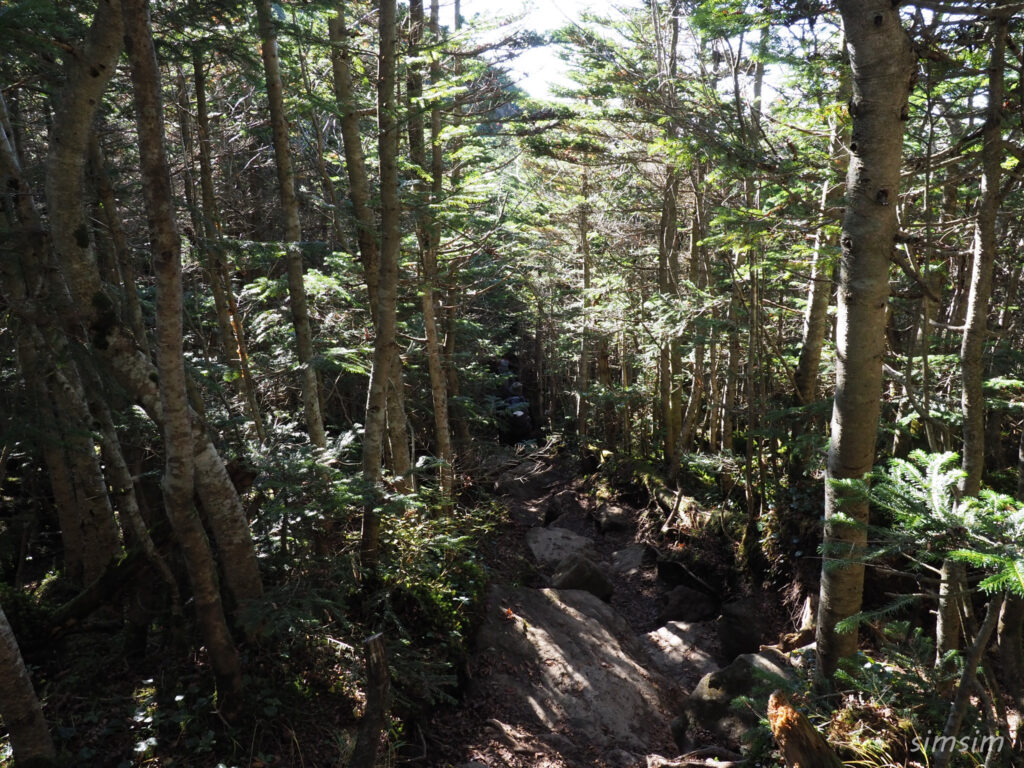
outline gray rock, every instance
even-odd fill
[[[603,757],[606,764],[611,768],[641,768],[645,765],[646,760],[624,750],[619,749],[615,749],[606,753]]]
[[[593,540],[561,528],[542,528],[538,527],[528,530],[525,539],[528,546],[535,559],[543,565],[553,566],[557,565],[570,555],[576,554],[587,548]]]
[[[722,604],[721,615],[718,621],[718,633],[724,660],[730,660],[740,655],[757,652],[769,629],[768,621],[765,612],[764,600],[756,597],[748,597]]]
[[[674,699],[671,687],[657,672],[647,669],[645,654],[629,624],[613,608],[588,592],[571,590],[493,589],[488,599],[485,621],[478,637],[478,646],[490,658],[500,661],[501,673],[475,676],[469,695],[473,701],[486,702],[494,717],[522,723],[526,731],[537,727],[563,735],[568,743],[607,752],[618,748],[632,754],[646,754],[651,750],[668,753],[672,748],[669,726]]]
[[[659,579],[671,587],[682,585],[714,594],[721,594],[723,590],[720,575],[702,566],[692,549],[684,548],[660,556],[657,560],[657,574]]]
[[[585,512],[576,493],[570,490],[563,490],[552,496],[547,503],[545,513],[545,524],[551,524],[552,521],[565,515],[583,517]]]
[[[495,483],[495,491],[499,494],[522,500],[537,498],[558,479],[558,471],[538,461],[525,461],[501,474]]]
[[[547,733],[539,736],[538,739],[554,751],[564,756],[577,752],[578,750],[575,744],[566,737],[558,733]]]
[[[643,636],[642,640],[647,650],[653,667],[671,681],[679,685],[688,684],[719,668],[713,655],[707,648],[708,635],[714,633],[709,623],[690,623],[673,621],[658,629]]]
[[[667,596],[667,602],[659,614],[659,623],[663,624],[672,621],[679,621],[694,622],[712,618],[718,614],[717,601],[705,593],[686,586],[681,585],[672,589]]]
[[[626,509],[620,506],[607,503],[598,508],[596,515],[599,529],[604,533],[618,532],[628,530],[632,527],[633,522],[631,513]]]
[[[601,569],[588,558],[580,554],[575,554],[567,557],[560,563],[552,580],[552,586],[558,589],[587,591],[605,601],[610,599],[614,589],[612,583]]]
[[[646,565],[654,563],[654,550],[646,545],[642,544],[633,544],[612,554],[612,568],[615,572],[625,575],[631,575],[640,571]]]
[[[757,709],[764,712],[770,691],[782,681],[792,681],[794,676],[783,654],[769,650],[761,653],[740,655],[726,668],[705,675],[691,694],[685,699],[680,716],[684,722],[688,743],[692,741],[697,729],[712,733],[716,743],[735,749],[740,748],[746,735],[759,724],[759,714],[748,708],[734,709],[730,703],[740,695],[764,700],[765,706]]]
[[[550,521],[545,523],[548,527],[570,530],[578,524],[578,518],[570,513],[565,513]]]

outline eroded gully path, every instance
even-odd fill
[[[490,543],[497,576],[489,594],[469,670],[471,683],[458,711],[437,717],[431,728],[432,765],[460,768],[658,768],[662,766],[729,765],[736,756],[725,750],[693,751],[683,757],[672,734],[674,724],[679,738],[679,704],[706,673],[719,669],[720,653],[715,605],[694,605],[692,590],[682,611],[691,621],[673,620],[671,585],[658,578],[657,551],[636,541],[638,511],[627,506],[596,501],[579,479],[572,461],[525,460],[501,474],[495,486],[508,512],[509,526]]]

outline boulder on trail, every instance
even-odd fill
[[[686,745],[680,744],[683,748],[695,743],[698,732],[710,732],[714,743],[738,750],[745,742],[747,734],[758,726],[761,712],[765,711],[770,693],[784,681],[792,682],[795,676],[785,656],[777,651],[767,649],[761,653],[741,655],[725,668],[705,675],[690,695],[684,700],[679,721],[673,729],[685,735]],[[733,708],[730,702],[741,696],[763,699],[765,705],[757,711],[747,708]]]
[[[603,533],[611,533],[625,531],[630,529],[633,523],[632,516],[626,508],[617,505],[605,503],[598,508],[596,515],[599,529]]]
[[[500,495],[508,496],[520,500],[526,500],[539,497],[559,479],[559,473],[557,469],[539,461],[524,461],[514,467],[502,473],[495,483],[495,491]]]
[[[634,544],[612,553],[612,569],[617,573],[628,576],[637,573],[645,566],[653,564],[655,560],[655,550],[646,544]]]
[[[488,599],[485,622],[478,637],[478,646],[485,657],[496,661],[475,675],[469,697],[486,703],[494,717],[533,735],[539,753],[549,750],[560,741],[561,764],[578,768],[608,763],[603,757],[623,753],[645,755],[653,751],[667,752],[671,742],[670,709],[673,698],[669,684],[656,672],[645,669],[646,656],[629,625],[613,608],[588,592],[572,590],[493,589]],[[545,741],[545,734],[558,733],[579,750],[568,756],[565,740]]]
[[[718,605],[716,600],[704,592],[681,585],[672,589],[667,595],[667,602],[660,612],[658,620],[661,625],[671,621],[685,621],[690,622],[701,621],[715,617],[718,613]]]
[[[769,625],[765,609],[766,601],[757,597],[746,597],[722,604],[720,619],[718,619],[718,631],[723,660],[728,661],[742,654],[754,653],[758,651],[769,629]]]
[[[545,525],[550,525],[559,518],[567,515],[577,517],[584,517],[585,511],[576,493],[571,490],[566,489],[555,494],[548,499],[545,506]]]
[[[710,594],[722,594],[724,587],[720,575],[700,562],[699,555],[689,548],[681,548],[659,556],[657,562],[657,573],[659,580],[671,587],[683,585],[698,590],[702,590]]]
[[[547,528],[535,527],[526,532],[526,543],[534,557],[541,565],[550,566],[556,566],[571,555],[577,554],[588,547],[592,543],[591,539],[577,534],[563,528]]]
[[[718,669],[714,654],[708,646],[714,644],[714,629],[710,622],[693,622],[671,621],[664,626],[643,636],[643,640],[653,667],[673,683],[688,690],[694,682],[710,672]]]
[[[612,583],[599,566],[582,554],[575,554],[567,557],[560,563],[552,580],[552,586],[561,590],[584,590],[607,602],[611,597],[614,590]]]

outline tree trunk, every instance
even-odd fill
[[[664,432],[664,461],[670,478],[674,479],[678,469],[677,447],[682,418],[681,409],[681,359],[678,347],[680,339],[673,333],[665,339],[659,353],[660,395]],[[672,269],[676,260],[677,240],[677,202],[678,181],[674,171],[669,170],[662,198],[661,215],[658,230],[658,288],[664,302],[670,302],[678,269]]]
[[[429,197],[426,184],[421,177],[418,183],[417,233],[421,258],[421,300],[434,418],[437,456],[440,460],[439,479],[443,498],[451,497],[453,456],[449,423],[447,383],[443,368],[437,322],[438,311],[435,293],[438,274],[437,261],[440,231],[430,206],[440,203],[441,192],[440,163],[432,162],[440,150],[440,111],[436,101],[430,107],[432,157],[429,166],[427,160],[422,104],[423,78],[417,62],[425,19],[422,0],[411,0],[409,7],[411,28],[409,41],[410,61],[407,78],[409,148],[412,162],[419,166],[424,177],[429,175],[431,180]],[[440,73],[434,66],[430,75],[436,80]],[[436,27],[432,21],[431,31],[436,45]]]
[[[826,740],[814,727],[805,715],[795,709],[782,691],[775,691],[770,697],[768,705],[768,719],[773,734],[788,768],[842,768],[842,764]]]
[[[256,9],[262,46],[262,56],[265,73],[282,211],[284,216],[287,271],[293,325],[296,337],[297,357],[301,372],[302,397],[306,423],[312,445],[318,448],[326,448],[326,437],[321,410],[317,372],[313,364],[314,356],[312,334],[304,285],[304,271],[300,243],[302,236],[296,187],[288,136],[288,124],[284,109],[283,88],[278,55],[277,33],[272,14],[270,0],[255,0]]]
[[[833,182],[830,173],[822,185],[818,212],[819,222],[814,234],[813,258],[798,361],[794,374],[798,402],[805,405],[814,402],[817,397],[817,385],[822,352],[828,328],[828,309],[832,295],[834,266],[832,260],[827,255],[828,239],[825,232],[829,195]],[[833,124],[829,148],[831,156],[841,151],[838,126]]]
[[[376,329],[378,322],[382,240],[378,240],[378,226],[371,203],[371,191],[360,134],[358,109],[352,84],[351,57],[344,14],[345,4],[338,1],[335,16],[329,19],[329,32],[332,49],[332,68],[336,103],[341,114],[340,125],[349,183],[349,194],[357,227],[357,241],[366,284],[372,322]],[[384,382],[382,410],[387,428],[387,438],[391,446],[392,470],[399,478],[397,486],[406,490],[411,489],[411,462],[404,404],[404,385],[400,357],[395,348],[389,362],[390,370]]]
[[[590,308],[592,301],[590,296],[592,267],[589,237],[590,233],[589,216],[589,182],[586,168],[584,168],[581,193],[582,201],[578,209],[580,248],[582,259],[583,294],[578,386],[577,399],[577,431],[581,449],[585,449],[588,435],[589,388],[591,383],[589,338],[590,334]]]
[[[217,682],[218,707],[227,720],[234,718],[241,705],[241,672],[238,654],[231,638],[223,610],[214,561],[203,527],[193,505],[194,465],[193,434],[184,367],[180,241],[175,220],[171,183],[165,148],[159,74],[146,0],[122,0],[125,24],[125,42],[131,65],[144,193],[157,284],[156,339],[165,454],[163,487],[166,512],[182,549],[193,590],[198,623],[203,634]]]
[[[396,315],[398,260],[400,247],[400,209],[398,189],[398,157],[399,129],[395,91],[396,65],[396,0],[381,0],[379,10],[379,67],[377,97],[381,196],[380,257],[378,280],[378,309],[375,325],[374,358],[368,391],[364,433],[362,466],[364,478],[377,492],[371,495],[364,509],[360,550],[363,567],[372,573],[376,569],[379,551],[379,512],[377,507],[380,493],[382,449],[385,437],[385,417],[387,406],[387,393],[397,351],[396,338]]]
[[[1001,165],[1004,155],[1002,143],[1002,114],[1004,95],[1004,59],[1008,21],[1003,13],[993,21],[991,54],[985,125],[983,129],[981,191],[975,225],[972,267],[965,328],[961,346],[962,372],[963,449],[962,464],[965,475],[961,483],[961,491],[966,496],[976,496],[980,490],[985,459],[984,440],[985,405],[983,391],[984,368],[983,354],[988,335],[988,310],[992,289],[992,278],[996,254],[996,217],[999,210]]]
[[[704,395],[706,345],[703,340],[703,328],[694,327],[694,361],[690,391],[685,410],[682,415],[676,454],[678,460],[691,449],[695,437],[701,405]],[[688,252],[688,279],[692,285],[703,288],[704,284],[701,274],[701,254],[698,244],[702,238],[702,226],[703,217],[701,196],[697,194],[695,204],[690,231]]]
[[[129,323],[140,349],[147,354],[149,353],[148,340],[139,297],[133,255],[129,247],[112,185],[107,170],[106,161],[97,137],[92,135],[89,142],[90,162],[93,167],[93,174],[104,220],[114,246]]]
[[[366,706],[360,722],[355,745],[348,764],[349,768],[373,768],[377,765],[380,737],[387,724],[387,717],[390,689],[390,680],[386,654],[382,636],[378,634],[367,639],[364,644],[364,652],[366,671]]]
[[[835,486],[830,480],[863,479],[873,466],[879,416],[888,288],[888,267],[898,227],[896,213],[903,133],[914,57],[910,40],[900,23],[899,12],[888,0],[838,0],[853,70],[852,127],[846,206],[841,243],[842,252],[838,304],[836,382],[825,496],[825,527],[817,635],[818,672],[824,679],[832,676],[839,659],[857,650],[857,631],[837,631],[837,623],[853,615],[861,608],[869,508],[864,496]]]
[[[34,689],[15,637],[5,614],[0,607],[0,714],[9,733],[15,767],[20,768],[51,768],[56,765],[56,751],[41,706]]]
[[[196,100],[196,115],[200,168],[200,183],[204,229],[211,271],[210,279],[213,286],[215,301],[218,293],[226,300],[223,308],[217,303],[218,321],[227,351],[239,374],[240,389],[245,398],[257,437],[261,443],[267,441],[254,382],[250,369],[244,329],[238,310],[221,242],[220,219],[215,192],[211,156],[205,70],[200,47],[196,46],[193,50],[193,71]]]
[[[53,125],[54,136],[47,161],[46,194],[53,248],[60,262],[61,275],[71,294],[51,297],[51,302],[72,335],[88,339],[91,350],[109,366],[109,371],[134,402],[138,403],[159,426],[164,422],[158,384],[160,376],[147,355],[140,353],[134,336],[120,323],[114,304],[100,280],[90,240],[81,234],[87,232],[81,198],[89,134],[79,128],[90,125],[121,49],[122,35],[120,4],[106,1],[100,3],[86,42],[77,58],[70,60]],[[201,421],[192,420],[191,441],[195,455],[195,486],[215,535],[224,564],[225,579],[237,603],[262,595],[262,586],[255,551],[239,497]],[[17,197],[24,214],[32,216],[30,193]],[[33,242],[46,240],[40,224],[30,225]]]
[[[366,168],[365,154],[361,142],[358,108],[352,82],[348,34],[344,15],[345,2],[337,2],[335,14],[328,21],[335,100],[340,114],[340,125],[348,182],[349,197],[353,207],[359,253],[367,289],[371,318],[376,322],[378,302],[379,254],[377,225],[371,205],[370,185]]]
[[[963,437],[962,467],[964,472],[959,488],[964,496],[977,496],[981,489],[985,458],[985,406],[983,389],[984,371],[983,352],[988,336],[988,309],[992,291],[992,279],[996,254],[996,219],[1000,203],[999,189],[1003,154],[1002,141],[1002,114],[1004,95],[1004,62],[1008,21],[1001,13],[993,22],[986,119],[983,129],[981,191],[975,226],[973,256],[965,328],[961,346]],[[958,649],[961,635],[960,606],[966,575],[965,564],[948,560],[943,561],[936,629],[936,664],[948,651]]]

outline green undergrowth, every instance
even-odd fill
[[[232,613],[244,672],[244,713],[229,725],[217,714],[211,670],[196,638],[188,603],[184,627],[172,627],[165,600],[151,611],[144,654],[130,658],[126,653],[127,631],[120,618],[133,594],[127,594],[121,607],[100,611],[73,631],[25,651],[64,765],[127,768],[140,765],[206,767],[343,765],[352,746],[364,699],[363,643],[370,635],[383,634],[392,680],[388,749],[392,758],[423,737],[417,729],[435,707],[457,698],[467,645],[487,581],[487,571],[476,550],[498,517],[489,502],[443,507],[431,490],[389,497],[381,511],[381,562],[374,578],[360,571],[357,558],[361,514],[367,495],[350,462],[317,460],[307,449],[284,445],[253,467],[256,477],[246,496],[266,585],[264,597]],[[22,637],[45,637],[47,617],[57,608],[59,591],[40,587],[20,601],[7,601]],[[0,751],[0,766],[10,766],[9,752]]]

